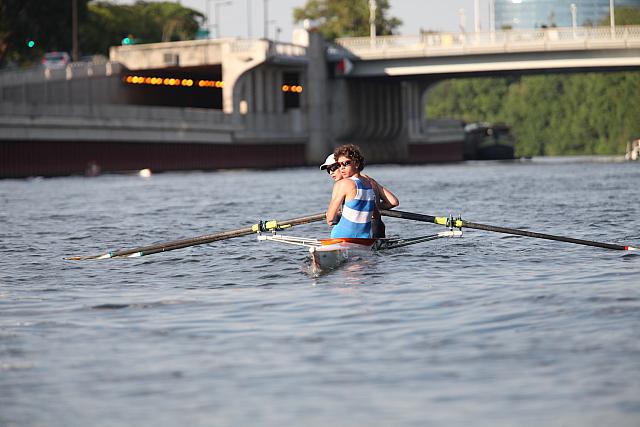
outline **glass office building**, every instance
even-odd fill
[[[597,25],[604,19],[609,17],[610,0],[495,0],[495,26],[497,30],[509,28],[516,29],[525,29],[549,27],[572,27],[572,11],[571,4],[575,5],[576,22],[578,26]],[[624,7],[640,7],[640,0],[615,0],[615,8]]]

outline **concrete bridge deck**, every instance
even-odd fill
[[[316,31],[307,34],[308,45],[237,39],[201,40],[112,47],[110,61],[97,64],[72,64],[60,70],[34,69],[0,73],[0,145],[5,161],[0,167],[0,176],[22,176],[25,169],[7,173],[12,158],[29,158],[23,148],[81,153],[71,169],[75,174],[88,159],[119,167],[106,145],[115,144],[128,155],[126,167],[140,163],[140,167],[150,167],[144,160],[153,157],[155,167],[166,170],[181,152],[183,161],[179,168],[241,167],[241,159],[254,167],[312,164],[323,160],[334,145],[350,142],[362,145],[372,162],[425,162],[462,160],[463,123],[455,120],[431,120],[423,116],[429,87],[442,79],[478,75],[522,74],[539,72],[636,69],[640,64],[640,26],[608,28],[552,28],[543,30],[494,32],[473,34],[429,33],[409,37],[401,36],[338,39],[335,44],[327,44]],[[49,168],[40,156],[41,173],[64,174],[60,168]]]

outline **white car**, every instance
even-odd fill
[[[63,68],[67,66],[70,62],[70,57],[68,53],[64,52],[47,52],[43,57],[41,62],[44,68],[52,69],[59,68]]]

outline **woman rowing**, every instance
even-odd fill
[[[332,196],[327,213],[327,222],[331,225],[338,223],[332,230],[331,237],[360,238],[385,237],[385,227],[381,220],[379,209],[388,209],[399,205],[397,197],[387,189],[380,185],[373,179],[361,173],[366,161],[357,146],[349,144],[337,148],[334,152],[333,159],[330,155],[320,169],[326,169],[335,182]],[[338,213],[342,206],[342,216]]]
[[[375,180],[369,176],[361,173],[361,175],[367,178],[372,182],[376,196],[378,210],[381,209],[390,209],[399,205],[399,201],[395,195],[385,187],[381,185]],[[332,152],[320,167],[321,170],[326,170],[332,179],[336,182],[344,178],[340,172],[340,166]],[[378,212],[374,212],[371,225],[373,238],[386,238],[385,226]]]

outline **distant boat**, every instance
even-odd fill
[[[510,132],[509,127],[501,123],[494,124],[486,123],[472,123],[465,126],[464,160],[503,160],[514,159],[514,148],[515,142]]]

